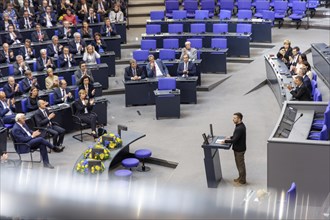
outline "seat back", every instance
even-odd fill
[[[315,91],[315,90],[317,87],[317,82],[315,80],[311,80],[312,91],[312,95],[314,95]]]
[[[52,93],[50,93],[48,94],[49,100],[49,105],[51,106],[55,104],[55,99],[53,91]]]
[[[33,61],[33,71],[37,71],[37,62],[35,61]]]
[[[220,5],[221,10],[229,10],[231,13],[234,8],[234,0],[221,0]]]
[[[237,24],[236,28],[236,32],[239,33],[247,34],[252,32],[252,25],[250,24]]]
[[[243,20],[252,19],[252,11],[250,10],[239,10],[237,14],[237,18],[240,19],[245,19]]]
[[[14,74],[14,68],[13,64],[8,64],[8,74],[9,76],[13,76]]]
[[[287,203],[293,203],[294,205],[296,198],[296,186],[295,182],[292,182],[292,183],[289,190],[287,191],[286,195],[286,199]]]
[[[14,134],[13,134],[12,130],[10,131],[9,132],[10,136],[13,142],[14,147],[17,154],[21,154],[28,153],[30,152],[30,148],[26,145],[21,145],[16,143],[18,143],[16,139]]]
[[[170,1],[165,1],[165,6],[166,16],[170,15],[171,13],[172,15],[173,10],[179,10],[179,2],[174,0],[172,2],[172,0]]]
[[[192,33],[205,33],[206,29],[206,25],[203,23],[199,23],[195,24],[191,24],[190,27],[191,30],[189,31]]]
[[[141,50],[156,50],[156,40],[152,40],[142,39],[141,42]]]
[[[212,17],[214,14],[215,8],[215,4],[214,0],[205,0],[201,2],[201,9],[203,10],[207,10],[209,14],[209,17]]]
[[[161,32],[161,25],[157,24],[147,24],[146,27],[146,33],[149,34],[160,34]]]
[[[204,19],[208,19],[209,17],[209,11],[207,10],[195,10],[195,19],[204,20]]]
[[[187,11],[183,10],[174,10],[173,13],[173,19],[176,20],[186,19],[187,17]]]
[[[58,36],[59,34],[58,35],[58,30],[54,30],[54,35]]]
[[[269,1],[257,1],[256,4],[256,12],[258,13],[262,13],[262,11],[267,10],[267,12],[270,8],[270,4]]]
[[[328,126],[324,124],[320,133],[320,140],[329,140],[329,132],[327,127]]]
[[[243,0],[238,0],[237,3],[237,5],[238,11],[243,10],[251,10],[251,1]]]
[[[317,81],[317,75],[313,70],[312,72],[312,79],[316,81]]]
[[[195,11],[198,10],[198,1],[189,0],[188,2],[188,0],[184,2],[184,10],[186,10],[188,14],[189,13],[195,14]]]
[[[183,31],[183,24],[169,24],[168,27],[168,33],[182,33]]]
[[[275,15],[274,11],[269,11],[266,10],[262,11],[262,19],[272,21],[275,19]]]
[[[165,11],[150,11],[150,19],[153,20],[163,20],[165,15],[164,12]]]
[[[133,51],[133,58],[137,61],[146,61],[148,60],[149,52],[148,50],[137,50]]]
[[[158,90],[171,90],[176,89],[176,79],[174,78],[159,78],[158,81]]]
[[[179,47],[179,40],[177,39],[163,39],[163,48],[166,49],[178,49]]]
[[[25,93],[23,86],[23,80],[21,80],[18,82],[19,88],[19,90],[23,93]]]
[[[319,90],[317,89],[319,88],[315,88],[313,98],[314,101],[322,101],[322,96]]]
[[[231,18],[232,12],[229,10],[220,10],[220,17],[219,15],[220,19],[221,20],[230,20]]]
[[[191,42],[191,47],[198,49],[201,49],[203,47],[202,40],[203,39],[195,38],[191,38],[186,40]]]
[[[274,4],[274,12],[276,13],[280,13],[280,14],[284,13],[285,14],[288,8],[288,2],[286,1],[275,1]]]
[[[227,47],[227,39],[225,38],[212,38],[211,41],[211,48],[220,49],[226,49]]]
[[[226,23],[221,23],[217,24],[213,24],[213,33],[228,33],[228,24]]]
[[[302,1],[296,1],[292,6],[292,14],[299,15],[304,15],[306,10],[306,3],[305,1],[301,2]]]
[[[174,60],[175,58],[175,51],[171,49],[161,49],[159,52],[159,59],[164,60]]]
[[[22,112],[24,113],[28,112],[27,105],[28,100],[29,99],[25,98],[21,100],[21,104]]]

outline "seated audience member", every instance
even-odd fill
[[[59,85],[60,87],[55,89],[54,92],[54,94],[55,104],[64,103],[69,103],[75,100],[72,94],[68,88],[67,87],[67,82],[64,80],[60,80]]]
[[[14,53],[12,49],[9,49],[9,45],[6,43],[4,43],[3,46],[3,50],[0,51],[0,62],[3,63],[11,63],[15,61],[15,58]]]
[[[94,45],[95,50],[99,53],[103,53],[107,51],[107,46],[105,42],[101,37],[101,34],[97,32],[94,35],[94,39],[91,44],[93,47]]]
[[[19,13],[20,17],[24,17],[24,12],[27,11],[28,13],[29,18],[33,18],[35,14],[35,12],[34,7],[31,7],[29,0],[24,0],[23,5],[24,6],[20,8]]]
[[[190,61],[191,60],[196,60],[197,58],[197,51],[196,49],[191,47],[191,42],[187,41],[186,43],[185,41],[185,46],[186,47],[182,48],[180,59],[181,60],[183,60],[183,57],[186,53],[188,56]]]
[[[38,88],[34,87],[31,87],[29,94],[29,96],[27,102],[27,108],[29,112],[32,111],[37,110],[38,108],[38,101],[39,99]]]
[[[159,59],[155,60],[153,55],[150,55],[148,56],[149,62],[146,67],[147,75],[149,78],[154,77],[163,77],[170,76],[167,68],[165,64]]]
[[[94,99],[87,98],[87,94],[85,90],[83,89],[81,90],[79,90],[79,99],[76,100],[74,104],[76,109],[76,111],[75,115],[79,118],[85,123],[89,124],[91,126],[92,134],[94,138],[97,138],[96,127],[97,115],[94,113],[92,111],[94,104]]]
[[[66,22],[70,25],[77,25],[76,15],[74,14],[72,9],[71,8],[67,8],[66,10],[66,14],[64,15],[63,16],[63,25],[64,23],[65,22]],[[71,32],[72,34],[74,33],[72,32]]]
[[[84,20],[85,16],[86,15],[88,14],[90,6],[86,3],[86,0],[80,0],[80,4],[78,4],[76,9],[77,11],[78,18],[81,20]]]
[[[85,41],[82,39],[81,38],[81,34],[77,32],[75,33],[74,34],[74,38],[73,40],[69,42],[69,49],[70,53],[74,54],[75,55],[80,55],[84,53],[86,45]]]
[[[80,28],[81,37],[84,38],[92,38],[93,34],[93,32],[92,28],[90,28],[88,23],[87,21],[83,21],[82,26],[81,30]]]
[[[63,27],[59,28],[58,32],[59,36],[59,38],[64,39],[73,38],[74,30],[74,28],[72,27],[70,27],[70,25],[69,21],[65,20],[67,21],[63,21]]]
[[[4,124],[14,124],[15,122],[15,100],[13,97],[12,99],[6,98],[6,94],[2,91],[0,91],[0,117],[3,120]]]
[[[98,22],[96,14],[93,8],[91,7],[90,7],[88,12],[89,13],[85,15],[84,21],[85,21],[91,24],[96,23]]]
[[[115,25],[111,23],[110,19],[108,17],[103,20],[105,20],[104,23],[106,23],[102,26],[101,27],[101,35],[104,36],[115,36],[117,34],[116,30]]]
[[[298,64],[298,60],[300,53],[300,48],[296,46],[296,48],[295,46],[292,50],[292,56],[289,56],[290,68],[292,68],[292,66],[296,66],[297,62]]]
[[[22,83],[23,91],[21,92],[25,93],[29,92],[32,87],[36,87],[36,88],[40,89],[37,81],[37,78],[33,76],[31,71],[29,70],[28,69],[25,73],[25,77],[26,76],[22,81]]]
[[[120,11],[120,6],[117,4],[115,4],[113,9],[111,12],[110,10],[109,17],[112,23],[113,22],[120,22],[124,21],[124,16],[122,11]]]
[[[100,0],[98,0],[94,2],[94,11],[98,13],[96,14],[100,14],[102,21],[107,14],[108,12],[108,2],[106,1]]]
[[[10,18],[8,14],[4,13],[2,17],[4,19],[0,20],[0,30],[3,31],[8,31],[9,27],[9,25],[13,25],[13,23],[10,19]]]
[[[52,10],[50,6],[47,6],[46,8],[46,12],[42,14],[41,13],[40,21],[41,25],[48,28],[51,27],[56,26],[57,21],[57,17],[53,11],[52,13]]]
[[[26,39],[24,45],[24,47],[21,47],[19,51],[19,55],[22,55],[24,59],[25,60],[29,60],[34,58],[34,53],[32,48],[31,47],[31,41],[30,39]]]
[[[9,25],[8,29],[8,33],[4,36],[5,40],[5,42],[9,44],[10,45],[16,44],[20,44],[22,42],[22,38],[23,40],[21,33],[16,30],[15,29],[13,25]]]
[[[184,54],[186,55],[183,55],[183,62],[180,62],[177,69],[177,74],[183,77],[194,76],[195,76],[196,72],[196,68],[194,63],[191,61],[189,61],[189,57],[188,54]]]
[[[302,77],[298,75],[299,76],[294,76],[294,78],[293,80],[296,86],[295,90],[291,85],[288,85],[287,87],[288,89],[292,95],[292,96],[295,100],[302,101],[311,101],[310,91],[307,88],[304,84],[303,82],[303,78]]]
[[[69,52],[69,48],[65,46],[63,49],[63,53],[59,56],[59,64],[61,68],[62,68],[66,67],[65,68],[69,67],[69,68],[76,65],[76,62],[73,55],[70,53]]]
[[[69,1],[71,0],[61,0],[57,7],[58,16],[60,17],[66,15],[67,13],[67,9],[69,9],[73,8],[74,4]],[[71,14],[71,11],[70,12]]]
[[[79,69],[74,72],[75,77],[76,81],[76,84],[79,85],[81,84],[81,81],[82,77],[87,76],[90,78],[91,83],[95,82],[94,81],[91,71],[92,70],[87,69],[87,67],[86,62],[82,61],[79,64]]]
[[[303,82],[305,86],[306,86],[310,93],[310,94],[312,98],[312,87],[310,78],[308,77],[306,73],[307,73],[307,68],[305,67],[301,67],[299,70],[299,71],[298,75],[302,77],[303,78]]]
[[[28,64],[26,63],[25,62],[22,55],[17,55],[16,57],[16,61],[13,65],[14,69],[14,75],[17,76],[25,75],[26,70],[27,71],[31,71],[31,70]]]
[[[46,13],[47,9],[47,8],[49,5],[48,1],[47,0],[43,0],[40,4],[40,0],[39,2],[38,6],[39,4],[38,10],[40,15]],[[51,8],[52,10],[52,7]]]
[[[87,95],[88,100],[89,99],[94,98],[95,94],[95,89],[92,83],[91,82],[90,78],[87,76],[83,76],[81,79],[80,83],[79,90],[85,90]]]
[[[28,11],[24,11],[24,12],[23,16],[19,19],[19,28],[22,29],[30,29],[35,27],[35,24],[33,20],[29,15]]]
[[[45,79],[45,84],[47,89],[54,89],[59,87],[59,79],[57,75],[54,75],[53,70],[52,68],[48,68],[47,71],[47,75],[48,75]]]
[[[32,32],[31,37],[32,42],[41,42],[49,40],[49,38],[46,32],[46,31],[41,30],[41,26],[40,24],[36,24],[36,31]]]
[[[313,74],[311,70],[311,66],[307,60],[305,61],[303,61],[303,67],[306,67],[307,71],[306,75],[310,78],[311,81],[313,78]]]
[[[100,59],[100,54],[96,52],[94,46],[90,45],[89,44],[86,48],[85,52],[83,56],[83,61],[87,62],[85,63],[88,64],[97,64],[97,59]]]
[[[9,18],[12,22],[14,24],[18,23],[17,22],[17,14],[14,8],[13,9],[13,5],[10,1],[9,3],[8,1],[6,10],[3,11],[3,14],[8,14]]]
[[[46,132],[52,135],[53,139],[53,145],[56,147],[60,148],[60,146],[62,146],[64,138],[65,133],[65,129],[56,124],[53,120],[56,116],[54,112],[50,113],[48,109],[46,107],[49,103],[43,100],[39,100],[38,103],[38,110],[35,112],[34,116],[36,121],[37,127],[40,127],[45,128],[44,133]],[[42,135],[45,136],[45,134]]]
[[[290,72],[294,75],[299,74],[300,68],[304,67],[305,65],[304,66],[304,61],[307,61],[307,57],[306,54],[302,53],[304,54],[299,54],[298,57],[297,61],[298,59],[298,61],[296,65],[295,66],[291,66],[290,68]]]
[[[277,58],[281,59],[289,68],[290,62],[289,57],[292,56],[292,52],[291,43],[289,40],[284,40],[283,45],[280,49],[278,53],[277,54]]]
[[[9,76],[8,78],[8,82],[3,86],[3,90],[5,93],[7,98],[11,99],[22,94],[19,88],[19,87],[18,83],[16,83],[14,78],[13,76]]]
[[[43,161],[44,167],[52,169],[54,168],[49,162],[48,156],[47,147],[51,149],[56,152],[62,152],[64,148],[55,147],[50,143],[42,137],[40,136],[41,134],[39,130],[33,131],[25,124],[26,119],[24,114],[20,113],[16,115],[15,120],[16,122],[12,129],[12,132],[13,136],[17,142],[22,143],[26,143],[30,145],[31,149],[40,149],[40,154]],[[24,152],[29,152],[29,149],[22,149],[24,145],[23,144],[20,150]]]
[[[137,64],[135,59],[131,59],[130,62],[130,66],[126,67],[125,70],[124,77],[126,81],[133,80],[133,81],[143,79],[145,78],[145,74],[142,67],[141,69]]]
[[[37,60],[37,70],[40,71],[47,70],[49,68],[55,69],[56,67],[52,59],[52,58],[47,56],[47,50],[45,49],[41,49],[40,52],[40,56]]]
[[[54,35],[52,38],[52,44],[49,44],[47,47],[47,53],[49,57],[51,57],[58,58],[61,53],[62,53],[63,45],[62,45],[58,43],[59,39],[58,41],[58,36]]]

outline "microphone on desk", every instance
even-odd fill
[[[301,113],[299,117],[293,122],[290,129],[283,128],[282,130],[278,135],[278,137],[281,137],[282,135],[282,133],[284,137],[286,138],[290,135],[287,133],[283,133],[285,131],[291,132],[291,130],[296,122],[302,117],[303,117],[303,113]]]
[[[291,130],[292,128],[297,121],[302,117],[303,117],[303,113],[301,113],[299,117],[295,120],[291,126]]]

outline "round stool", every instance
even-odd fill
[[[145,163],[145,158],[149,158],[151,156],[152,152],[150,150],[146,149],[142,149],[135,151],[135,154],[136,158],[137,158],[141,159],[142,165],[142,166],[137,169],[138,171],[145,172],[150,170],[150,167],[146,167],[144,161]]]
[[[115,171],[115,176],[120,177],[130,177],[132,175],[132,171],[128,170],[124,170],[123,169]]]
[[[125,158],[127,159],[122,160],[122,164],[125,168],[129,168],[131,170],[132,167],[137,167],[139,163],[139,160],[135,158]]]

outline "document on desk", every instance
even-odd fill
[[[222,142],[226,139],[221,138],[217,138],[215,142],[215,144],[222,144]]]

